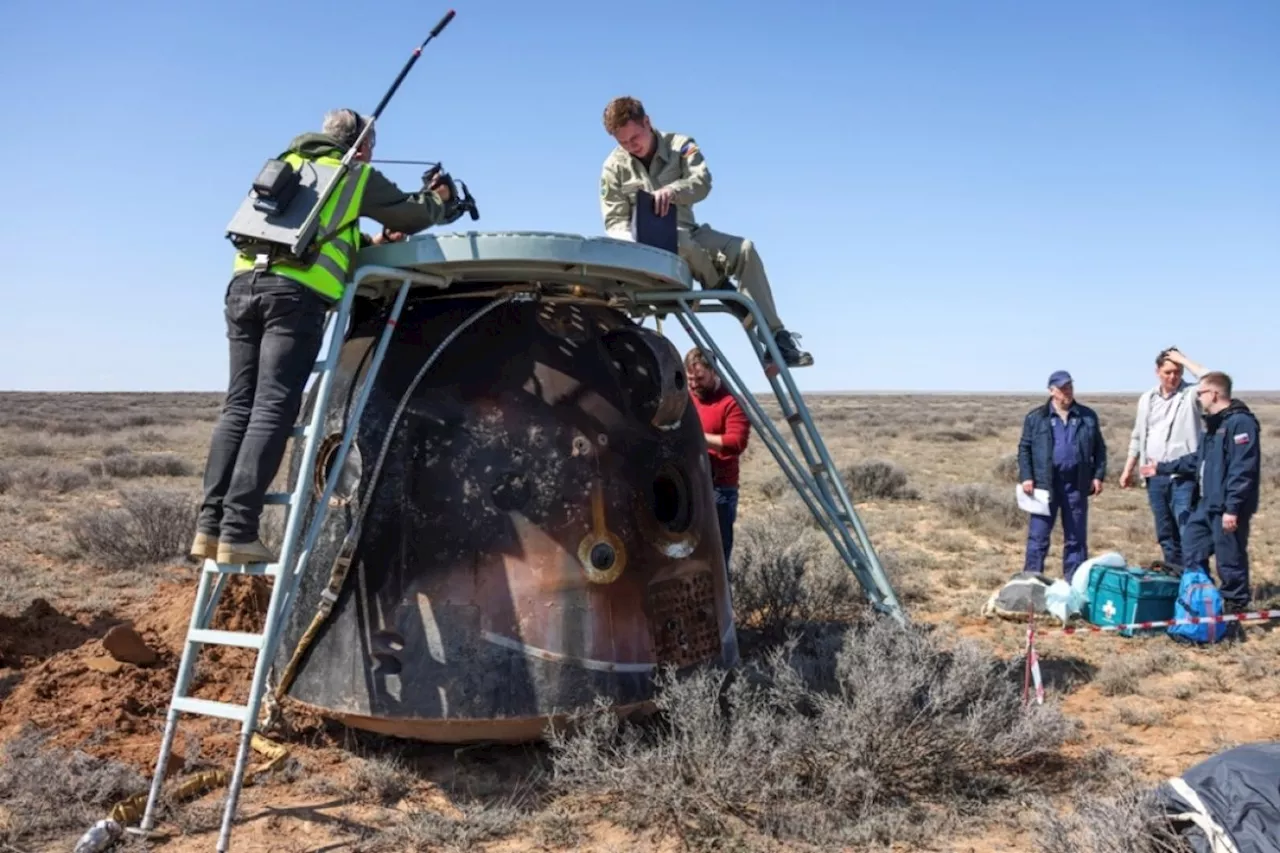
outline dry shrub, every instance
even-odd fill
[[[0,842],[20,849],[20,845],[47,843],[68,832],[86,829],[107,814],[118,801],[147,789],[147,783],[134,769],[121,763],[95,758],[82,752],[47,748],[44,733],[28,726],[6,744],[0,766],[0,805],[7,814],[7,821],[0,821]]]
[[[1280,489],[1280,454],[1265,453],[1261,462],[1262,480],[1265,486],[1275,489]]]
[[[1019,482],[1019,462],[1017,453],[1013,453],[1001,457],[992,467],[992,475],[994,479],[1001,483],[1015,484]]]
[[[882,460],[874,459],[858,462],[845,468],[843,472],[844,483],[852,501],[879,500],[914,500],[919,498],[919,493],[909,486],[908,474],[900,467],[894,463]]]
[[[121,453],[104,454],[104,458],[88,463],[86,467],[93,476],[107,476],[125,479],[144,477],[173,476],[191,476],[194,472],[193,467],[183,458],[173,453],[136,454],[128,451]]]
[[[451,853],[467,853],[477,849],[477,845],[506,838],[519,832],[530,815],[508,804],[486,805],[475,803],[458,804],[462,817],[454,817],[430,810],[414,810],[393,828],[375,835],[366,841],[355,844],[353,850],[358,853],[388,853],[409,850],[447,851]]]
[[[1018,508],[1012,491],[979,482],[945,487],[938,495],[937,502],[950,515],[970,526],[977,527],[992,525],[1002,529],[1021,529],[1027,522],[1025,513]]]
[[[14,485],[15,479],[11,468],[5,465],[0,465],[0,494],[4,494],[10,491]]]
[[[643,724],[624,721],[603,708],[577,715],[575,728],[550,733],[553,790],[626,806],[618,813],[630,827],[677,833],[687,842],[715,843],[745,827],[785,841],[825,845],[910,844],[936,839],[963,814],[969,815],[1032,784],[1018,770],[1057,751],[1071,728],[1054,704],[1023,706],[1016,663],[1004,664],[972,642],[961,640],[947,650],[934,634],[880,618],[794,637],[733,674],[703,667],[680,679],[670,670],[658,676],[657,717]]]
[[[731,576],[734,608],[740,619],[770,638],[780,638],[787,627],[798,622],[832,619],[850,611],[860,597],[851,573],[835,553],[824,533],[808,527],[799,533],[784,513],[744,519],[736,524]]]
[[[1110,656],[1099,668],[1095,680],[1100,692],[1108,697],[1140,693],[1140,679],[1155,674],[1169,674],[1187,669],[1188,662],[1175,650],[1170,647],[1139,651],[1135,650],[1127,654]]]
[[[930,596],[930,580],[928,574],[931,558],[916,552],[908,556],[896,551],[886,551],[879,554],[880,562],[899,601],[903,603],[927,601]]]
[[[351,769],[351,789],[361,801],[387,806],[394,805],[412,789],[415,777],[407,769],[398,755],[389,755],[355,759]]]
[[[121,569],[162,562],[185,555],[193,532],[200,499],[186,492],[148,489],[122,491],[120,507],[94,510],[76,516],[67,523],[67,530],[76,546],[106,568]]]
[[[1181,839],[1160,804],[1153,789],[1134,789],[1117,785],[1125,793],[1115,796],[1088,796],[1077,799],[1073,812],[1067,816],[1055,813],[1047,808],[1036,836],[1037,853],[1193,853],[1193,848]]]
[[[9,484],[7,490],[15,492],[21,491],[34,492],[51,492],[57,494],[65,494],[90,485],[91,479],[89,475],[83,468],[43,461],[17,466],[13,466],[8,469]]]
[[[53,456],[55,451],[52,445],[42,439],[25,439],[10,444],[8,450],[15,455],[21,457]]]

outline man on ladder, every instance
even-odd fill
[[[327,312],[341,300],[356,252],[362,241],[376,243],[398,239],[449,219],[450,187],[440,180],[418,193],[405,193],[370,164],[376,136],[371,127],[318,221],[319,232],[327,237],[314,263],[306,267],[237,254],[225,300],[231,371],[224,405],[212,436],[204,478],[204,494],[190,555],[224,564],[271,563],[275,558],[259,537],[259,519],[268,486],[275,477],[301,403],[302,394],[322,343]],[[306,161],[336,164],[356,141],[370,119],[346,108],[327,113],[320,133],[304,133],[293,140],[283,158],[295,166]],[[361,215],[382,223],[385,232],[367,241],[358,229]]]

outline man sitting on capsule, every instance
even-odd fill
[[[696,221],[692,206],[707,197],[711,188],[711,176],[705,160],[692,136],[654,130],[640,100],[626,96],[613,99],[604,110],[604,128],[618,143],[604,161],[601,178],[601,208],[607,235],[630,240],[630,224],[637,191],[644,190],[653,194],[656,214],[663,217],[674,204],[677,216],[679,253],[689,266],[693,276],[705,289],[725,288],[727,276],[737,277],[740,288],[758,305],[788,368],[813,365],[812,355],[799,349],[794,335],[786,330],[776,312],[770,284],[751,240],[718,231]],[[750,311],[737,314],[748,328],[754,321]]]

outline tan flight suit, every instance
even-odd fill
[[[715,287],[726,275],[736,278],[740,289],[757,303],[772,333],[783,327],[775,308],[770,286],[762,263],[751,240],[717,231],[706,225],[698,225],[691,207],[709,195],[712,179],[704,158],[693,138],[682,134],[656,132],[658,142],[649,168],[618,145],[604,161],[601,177],[601,206],[606,234],[621,239],[631,239],[630,222],[636,192],[641,189],[651,192],[661,187],[670,186],[676,188],[671,200],[677,211],[679,253],[689,266],[693,277],[705,288]]]

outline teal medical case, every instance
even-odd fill
[[[1088,599],[1083,608],[1085,617],[1090,623],[1100,626],[1113,626],[1138,622],[1165,621],[1173,618],[1180,583],[1179,579],[1169,574],[1139,567],[1122,568],[1095,566],[1090,573],[1088,588]],[[1129,637],[1139,634],[1165,630],[1164,629],[1123,629],[1116,633]]]

